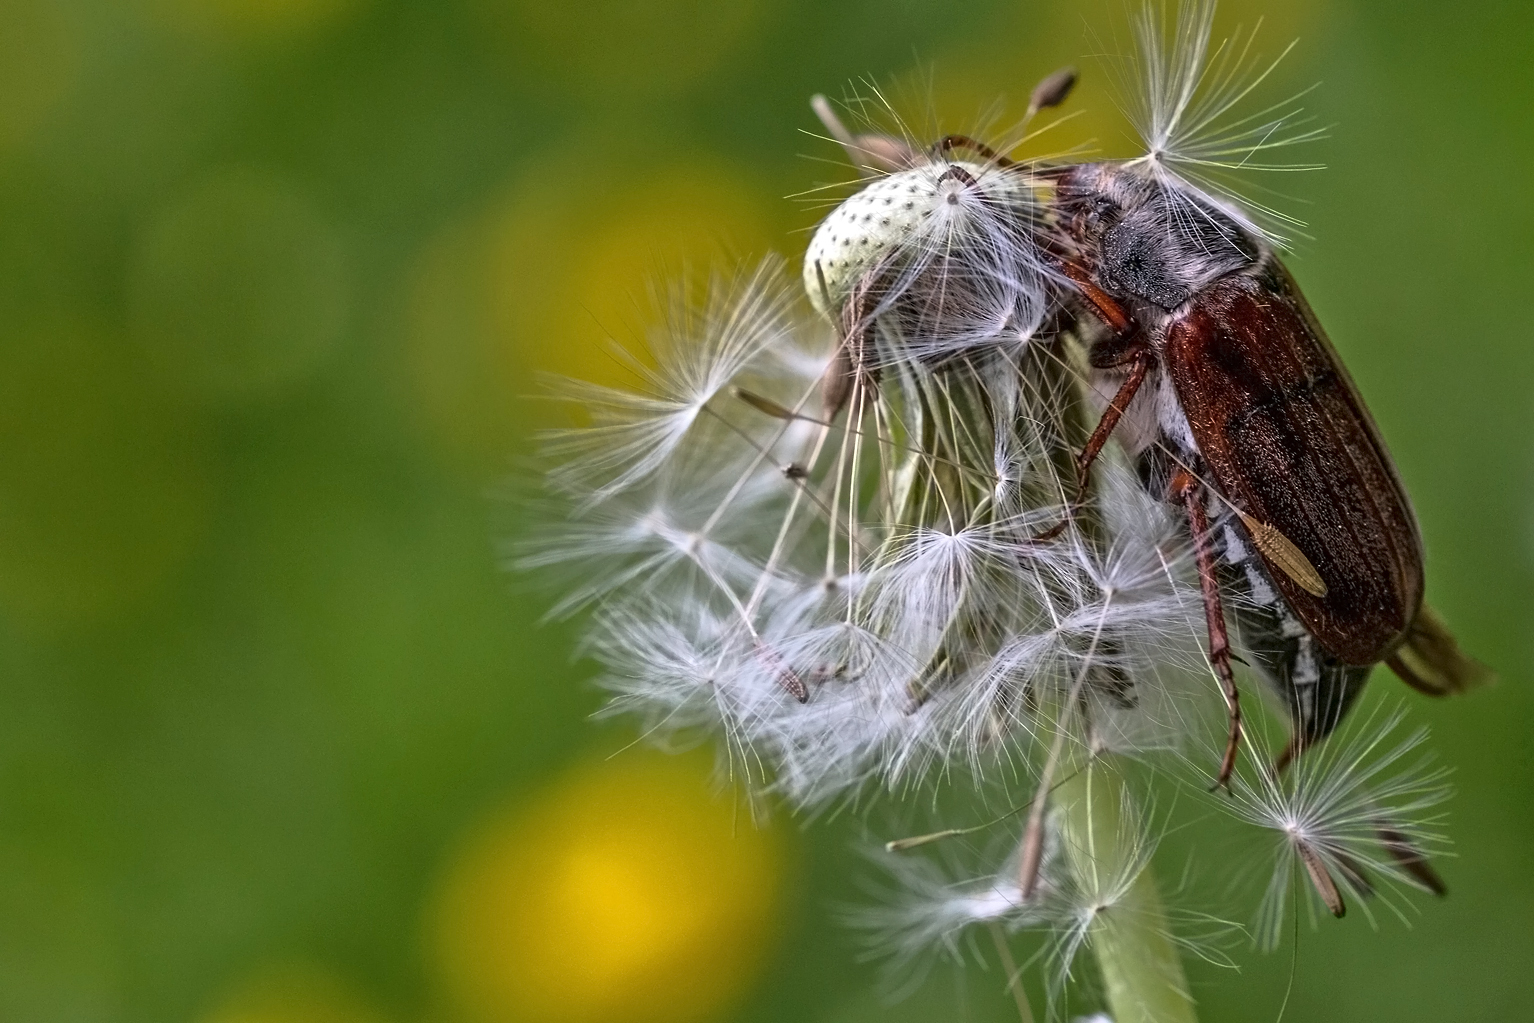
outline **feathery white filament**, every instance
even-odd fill
[[[1304,225],[1269,205],[1255,201],[1241,181],[1250,172],[1315,170],[1322,166],[1312,162],[1285,162],[1274,155],[1288,147],[1325,138],[1326,128],[1316,127],[1298,103],[1304,92],[1245,113],[1243,109],[1292,48],[1292,43],[1271,61],[1255,52],[1256,28],[1217,42],[1212,38],[1215,0],[1183,0],[1169,26],[1166,7],[1148,3],[1134,20],[1138,57],[1129,67],[1117,69],[1126,108],[1146,150],[1136,162],[1165,183],[1204,193],[1258,234],[1281,246],[1285,229]],[[1189,216],[1200,216],[1195,204],[1190,204]]]

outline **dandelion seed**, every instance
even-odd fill
[[[1045,820],[1037,885],[1031,896],[1022,889],[1018,848],[1015,844],[996,872],[975,877],[973,851],[961,850],[936,858],[909,853],[927,846],[902,846],[902,853],[880,858],[899,888],[881,893],[883,905],[854,914],[851,921],[869,935],[874,952],[889,959],[893,971],[907,976],[927,952],[961,957],[965,935],[977,927],[999,927],[1004,933],[1034,932],[1043,943],[1034,960],[1043,968],[1053,1016],[1062,1006],[1082,952],[1132,947],[1119,961],[1141,971],[1174,970],[1176,953],[1184,952],[1221,966],[1233,965],[1223,950],[1237,929],[1231,922],[1203,914],[1166,912],[1149,881],[1149,866],[1155,844],[1149,819],[1121,779],[1101,762],[1072,754],[1065,784],[1070,790]],[[1175,931],[1167,928],[1170,919],[1179,925]],[[973,827],[955,833],[974,834]]]
[[[1348,724],[1325,745],[1295,762],[1283,775],[1266,766],[1242,773],[1226,805],[1232,815],[1275,834],[1274,869],[1261,905],[1255,935],[1261,946],[1272,947],[1279,943],[1290,881],[1302,867],[1316,895],[1333,916],[1342,916],[1351,901],[1372,920],[1375,906],[1382,906],[1404,919],[1404,905],[1391,889],[1404,886],[1443,895],[1443,884],[1428,862],[1432,853],[1445,847],[1435,809],[1449,796],[1445,773],[1421,749],[1427,734],[1420,729],[1401,736],[1402,712],[1375,711]]]
[[[1219,41],[1212,36],[1216,0],[1183,0],[1170,18],[1165,5],[1147,4],[1133,21],[1137,56],[1116,68],[1123,103],[1146,151],[1130,165],[1140,167],[1166,188],[1169,218],[1195,224],[1209,220],[1199,209],[1200,197],[1220,196],[1223,211],[1237,218],[1248,230],[1276,245],[1284,244],[1284,231],[1304,226],[1299,221],[1251,197],[1253,173],[1317,170],[1324,166],[1313,162],[1281,162],[1281,151],[1325,138],[1327,129],[1316,126],[1298,102],[1309,90],[1246,113],[1256,92],[1293,48],[1292,43],[1269,61],[1256,52],[1257,29]]]
[[[592,426],[549,434],[547,456],[557,465],[550,482],[593,505],[651,479],[676,454],[710,405],[730,383],[737,382],[769,352],[782,348],[790,328],[788,291],[778,282],[779,260],[768,259],[752,272],[732,282],[713,281],[706,304],[699,310],[685,287],[669,295],[666,326],[649,337],[654,366],[621,350],[617,353],[644,381],[648,390],[635,392],[576,381],[556,381],[557,391],[592,417]]]

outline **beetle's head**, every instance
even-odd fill
[[[1182,181],[1148,172],[1143,164],[1098,163],[1072,168],[1060,178],[1056,193],[1057,225],[1067,256],[1094,274],[1099,285],[1117,298],[1142,300],[1166,310],[1175,309],[1216,279],[1249,265],[1260,256],[1260,244],[1220,203]]]
[[[1072,166],[1058,180],[1054,200],[1058,229],[1072,259],[1089,268],[1097,265],[1105,238],[1128,218],[1154,200],[1156,184],[1113,163],[1094,163]]]

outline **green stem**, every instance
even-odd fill
[[[1145,853],[1142,822],[1138,820],[1120,775],[1096,756],[1079,765],[1061,765],[1065,773],[1052,798],[1060,814],[1063,849],[1086,898],[1099,897],[1101,906],[1087,938],[1102,972],[1109,1012],[1115,1023],[1195,1023],[1196,1017],[1181,962],[1167,923],[1164,907]]]

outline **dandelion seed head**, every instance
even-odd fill
[[[894,347],[884,358],[932,358],[979,345],[1027,341],[1037,329],[1047,306],[1046,281],[1051,273],[1034,237],[1042,212],[1030,177],[1007,165],[929,158],[914,166],[875,179],[835,208],[816,229],[804,258],[804,286],[812,304],[823,315],[838,320],[849,299],[861,289],[873,298],[868,320],[881,321],[885,344]]]
[[[1190,429],[1174,395],[1123,426],[1082,489],[1076,463],[1108,396],[1089,393],[1071,286],[1057,277],[1068,217],[1102,217],[1089,243],[1106,251],[1123,217],[1142,217],[1124,237],[1176,239],[1177,287],[1192,294],[1280,236],[1253,226],[1271,213],[1217,182],[1260,166],[1269,149],[1311,138],[1285,106],[1244,117],[1236,108],[1271,69],[1249,59],[1250,43],[1210,45],[1212,3],[1191,0],[1170,30],[1154,8],[1139,19],[1142,157],[1061,168],[1053,195],[1033,169],[999,158],[958,160],[888,137],[837,135],[866,177],[813,233],[798,283],[778,259],[667,292],[659,325],[628,359],[642,382],[634,391],[565,384],[584,422],[548,438],[561,514],[519,552],[523,567],[562,570],[573,579],[553,613],[590,615],[584,652],[600,666],[611,713],[636,717],[646,739],[669,747],[714,740],[723,775],[810,815],[918,793],[934,803],[961,788],[1028,812],[1020,838],[998,828],[981,858],[894,857],[891,890],[859,918],[897,963],[935,949],[957,955],[970,928],[1043,932],[1050,991],[1059,995],[1080,952],[1142,916],[1166,928],[1138,893],[1156,845],[1154,823],[1109,764],[1164,771],[1201,794],[1222,750],[1228,711],[1206,654],[1210,630],[1184,517],[1149,491],[1133,461],[1160,434]],[[1421,740],[1385,741],[1396,719],[1362,721],[1357,740],[1336,735],[1279,775],[1261,751],[1256,701],[1243,700],[1249,741],[1230,797],[1212,797],[1244,826],[1271,838],[1273,873],[1259,910],[1259,943],[1275,943],[1291,878],[1308,874],[1329,909],[1339,900],[1400,912],[1399,888],[1437,889],[1426,857],[1441,847],[1431,812],[1442,796],[1442,774],[1404,760]],[[1104,828],[1074,817],[1094,784],[1113,791]],[[1241,536],[1229,530],[1223,554],[1234,564]],[[1192,948],[1186,933],[1156,939]],[[1133,265],[1132,252],[1102,265]]]
[[[817,227],[804,257],[804,286],[816,310],[826,316],[845,302],[864,275],[921,257],[922,252],[947,243],[961,243],[967,234],[984,231],[984,221],[999,221],[1008,213],[1034,214],[1037,201],[1022,176],[991,165],[962,161],[930,160],[918,166],[879,177],[839,204]]]
[[[728,769],[805,807],[858,798],[868,788],[920,785],[957,767],[983,776],[1003,761],[1026,773],[1040,733],[1037,705],[1062,698],[1081,677],[1122,745],[1134,731],[1124,721],[1158,701],[1130,680],[1166,636],[1192,635],[1183,543],[1123,469],[1103,467],[1104,486],[1125,498],[1092,535],[1066,511],[1058,453],[1066,448],[1071,399],[1058,354],[987,352],[939,365],[892,357],[880,386],[862,391],[863,413],[832,424],[805,410],[816,389],[818,328],[785,310],[775,263],[738,278],[718,278],[696,313],[673,312],[699,351],[661,361],[652,384],[671,400],[603,394],[624,415],[558,436],[556,453],[577,452],[577,468],[556,477],[573,510],[522,548],[523,567],[562,568],[575,579],[554,614],[596,608],[589,651],[604,666],[615,709],[636,713],[656,742],[710,730],[721,736]],[[1064,522],[1059,541],[1035,542],[1034,534]],[[673,337],[654,346],[668,352],[685,341]]]

